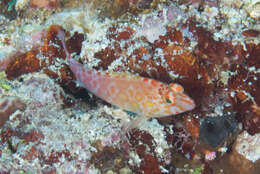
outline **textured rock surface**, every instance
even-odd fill
[[[107,173],[125,171],[135,173],[190,173],[194,171],[201,171],[205,174],[220,173],[238,173],[237,168],[231,166],[241,166],[241,171],[248,173],[255,171],[255,163],[249,160],[250,151],[238,151],[238,144],[242,144],[243,136],[252,139],[260,133],[260,92],[260,68],[259,21],[255,13],[257,1],[231,1],[223,0],[217,1],[187,0],[173,1],[143,0],[83,1],[45,1],[38,3],[34,1],[17,1],[17,3],[30,3],[20,8],[18,18],[14,7],[11,11],[1,10],[0,22],[1,26],[0,31],[0,64],[0,70],[5,70],[11,89],[7,90],[1,87],[1,95],[18,97],[26,104],[26,108],[5,116],[11,118],[2,125],[0,132],[0,157],[1,172],[66,173]],[[58,36],[58,32],[65,32],[66,47],[73,58],[88,67],[100,71],[127,71],[167,83],[178,82],[184,87],[185,92],[195,100],[196,108],[192,111],[177,116],[150,120],[143,123],[139,128],[131,131],[126,138],[120,134],[122,124],[134,118],[134,114],[117,109],[94,96],[75,83],[75,78],[68,66],[66,55]],[[211,127],[202,121],[207,119],[221,120],[212,131],[203,131],[206,137],[213,135],[226,135],[209,142],[213,147],[208,147],[201,140],[200,129]],[[238,123],[238,132],[244,132],[238,136],[234,135],[228,142],[225,138],[230,133],[228,124],[221,129],[223,118],[230,120],[229,116],[235,117],[230,126]],[[8,0],[0,2],[0,7],[8,8]],[[7,160],[9,165],[5,165]],[[252,166],[247,168],[242,166]]]
[[[259,168],[260,160],[260,136],[259,134],[255,134],[254,136],[249,135],[248,133],[244,131],[238,137],[234,146],[233,151],[230,157],[230,163],[233,167],[235,169],[236,173],[242,174],[243,173],[255,174],[259,173],[260,167]]]
[[[15,111],[20,110],[24,110],[25,106],[25,105],[18,97],[6,96],[0,94],[0,126],[4,125],[4,124]]]
[[[209,145],[214,148],[215,148],[224,142],[224,140],[232,136],[237,130],[237,122],[230,116],[223,116],[221,117],[205,117],[202,121],[200,127],[200,133],[199,135],[201,140],[205,143]]]

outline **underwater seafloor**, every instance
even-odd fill
[[[260,169],[260,21],[260,0],[254,0],[102,0],[0,0],[0,149],[0,174],[153,174],[260,174]],[[100,99],[76,84],[75,77],[68,66],[68,62],[59,34],[62,30],[65,34],[66,45],[73,58],[88,67],[99,71],[120,72],[129,72],[158,80],[165,83],[176,82],[182,85],[185,91],[196,103],[195,109],[182,114],[159,118],[152,118],[143,122],[136,128],[123,135],[122,127],[139,116],[133,113],[122,110]]]

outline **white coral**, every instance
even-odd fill
[[[29,4],[30,0],[17,0],[16,3],[15,7],[16,11],[25,10]]]
[[[239,135],[237,139],[237,143],[236,147],[235,147],[238,152],[242,155],[249,160],[253,162],[255,162],[260,159],[260,134],[256,134],[252,136],[250,135],[245,131]]]

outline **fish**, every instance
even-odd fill
[[[132,124],[131,128],[135,127],[142,119],[147,118],[158,118],[172,115],[176,115],[184,112],[189,111],[195,108],[195,103],[188,95],[184,93],[184,88],[180,84],[174,83],[167,84],[153,79],[144,77],[128,72],[114,72],[98,71],[84,67],[83,65],[72,58],[71,57],[66,47],[65,43],[64,34],[59,31],[58,36],[62,42],[66,55],[68,58],[69,66],[71,70],[75,76],[77,80],[81,84],[89,91],[100,98],[107,102],[120,108],[137,114],[142,116]]]

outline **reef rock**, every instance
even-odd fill
[[[231,155],[229,159],[230,164],[232,165],[237,174],[258,174],[260,170],[260,134],[256,134],[253,136],[249,135],[246,131],[243,131],[238,137],[233,148],[232,154]]]

